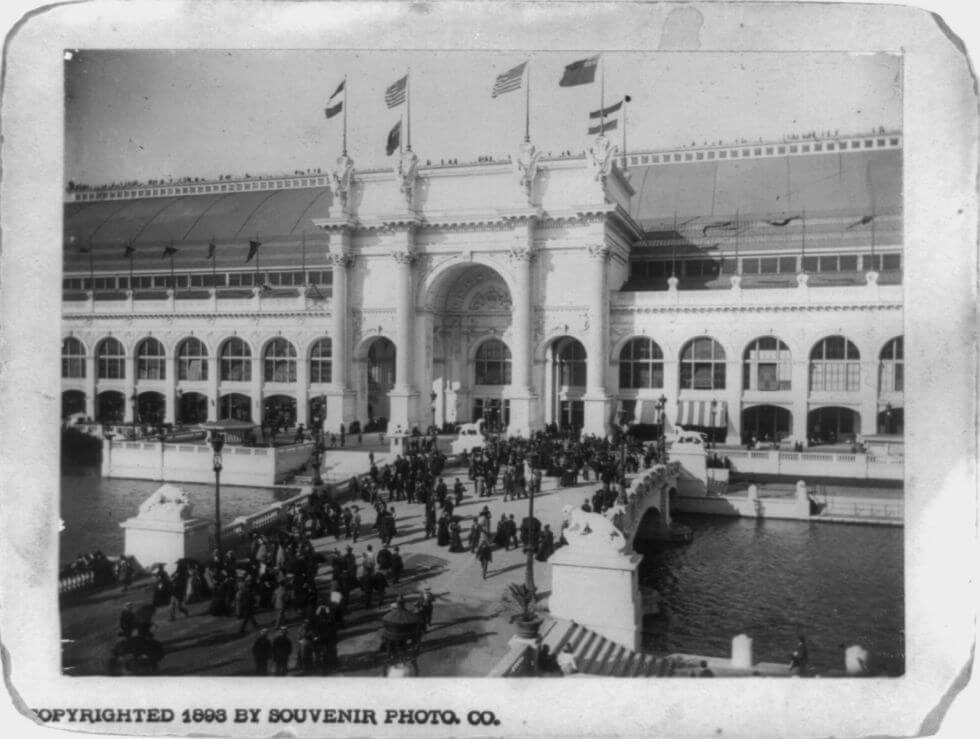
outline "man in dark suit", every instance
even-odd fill
[[[263,676],[267,674],[268,662],[270,658],[272,650],[272,645],[267,636],[268,630],[263,628],[254,642],[252,648],[252,653],[256,668],[256,673]]]
[[[289,658],[292,650],[292,643],[288,636],[288,628],[283,626],[279,629],[279,633],[271,643],[271,654],[276,667],[276,676],[283,676],[287,675]]]

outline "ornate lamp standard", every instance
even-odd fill
[[[221,540],[220,490],[220,473],[222,469],[222,450],[225,443],[225,439],[223,434],[212,430],[210,442],[213,450],[213,467],[215,474],[215,548],[220,555],[222,551]]]

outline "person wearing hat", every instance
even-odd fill
[[[426,586],[423,590],[418,599],[416,607],[417,612],[421,615],[423,629],[427,629],[432,624],[434,597],[430,587]]]
[[[393,582],[397,584],[404,570],[404,564],[399,547],[397,545],[393,547],[391,554],[391,570]]]
[[[292,643],[288,636],[288,628],[283,626],[278,629],[279,633],[271,643],[271,655],[276,667],[276,676],[283,676],[287,675],[289,658],[292,651]]]
[[[268,638],[268,629],[262,629],[252,645],[252,654],[256,669],[256,673],[263,676],[267,674],[268,663],[271,655],[272,647],[271,643]]]

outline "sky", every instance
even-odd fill
[[[341,150],[342,117],[325,120],[324,107],[333,90],[347,75],[348,150],[359,170],[393,165],[384,150],[388,132],[405,112],[405,106],[389,110],[384,103],[384,89],[411,69],[411,135],[413,148],[423,162],[454,158],[468,162],[484,154],[503,159],[516,150],[524,135],[524,89],[490,98],[495,76],[530,59],[530,138],[543,152],[582,151],[587,144],[588,112],[598,108],[603,75],[606,106],[630,94],[627,129],[629,150],[666,148],[719,141],[778,139],[789,133],[832,131],[863,133],[877,127],[901,129],[902,67],[900,56],[880,54],[817,53],[601,52],[600,71],[594,83],[564,88],[557,85],[565,65],[590,55],[579,51],[566,52],[237,50],[141,51],[85,50],[65,54],[66,180],[93,185],[134,180],[276,174],[318,168],[329,170]],[[613,138],[621,145],[621,130]]]

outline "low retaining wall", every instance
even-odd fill
[[[904,479],[904,463],[901,458],[879,457],[864,453],[810,452],[793,452],[773,450],[721,450],[718,455],[729,459],[733,470],[741,474],[778,474],[805,477],[835,477],[865,479],[880,479],[899,480]]]
[[[702,514],[775,519],[810,520],[810,500],[805,497],[801,500],[794,495],[752,498],[748,496],[691,496],[679,495],[674,498],[674,509],[679,512]]]
[[[213,467],[213,452],[210,446],[203,444],[164,443],[157,441],[125,441],[103,440],[102,476],[180,482],[213,483],[215,478]],[[313,452],[314,442],[303,443],[277,447],[246,447],[226,445],[223,451],[222,482],[229,485],[254,486],[272,486],[283,482],[305,466]]]

